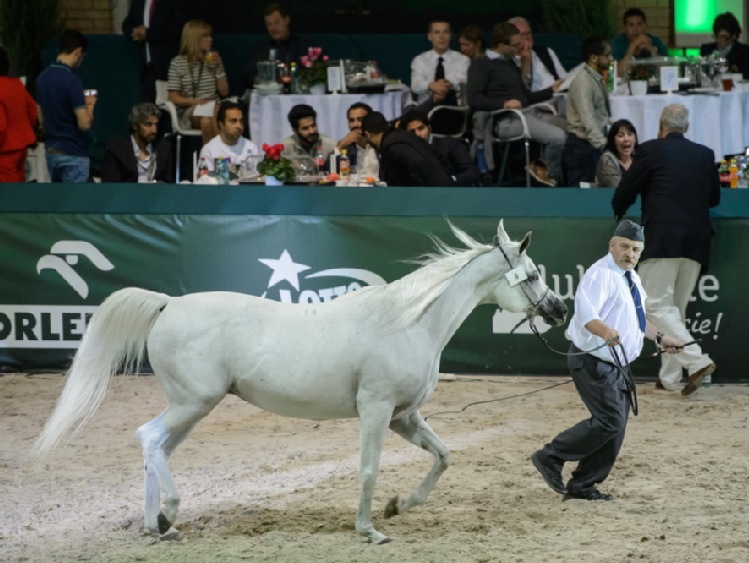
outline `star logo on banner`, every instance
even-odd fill
[[[298,292],[300,288],[298,274],[311,268],[309,266],[295,263],[285,248],[279,259],[259,259],[259,261],[273,270],[273,273],[268,284],[268,289],[283,281],[288,281]]]

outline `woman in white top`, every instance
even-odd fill
[[[638,143],[636,130],[633,124],[624,118],[613,123],[608,131],[606,148],[598,161],[596,173],[596,182],[598,187],[617,187],[624,172],[628,170],[633,160]]]
[[[196,19],[187,22],[183,28],[179,53],[171,62],[168,77],[169,98],[177,107],[180,125],[185,128],[201,129],[204,144],[218,134],[214,108],[213,115],[203,116],[193,115],[197,107],[212,101],[216,102],[218,98],[228,96],[229,86],[219,52],[211,51],[213,30],[210,25],[202,20]]]

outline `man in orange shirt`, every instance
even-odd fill
[[[0,182],[25,182],[25,163],[28,146],[36,142],[36,137],[34,129],[38,116],[37,107],[35,102],[19,79],[7,77],[9,66],[9,58],[6,50],[0,47]]]

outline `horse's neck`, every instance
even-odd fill
[[[489,276],[495,276],[496,272],[490,271],[492,257],[487,253],[476,258],[455,275],[444,291],[432,304],[424,314],[422,321],[425,327],[434,338],[440,342],[440,349],[444,348],[457,330],[476,306],[486,298],[487,286],[486,282]]]

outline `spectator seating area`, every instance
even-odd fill
[[[86,88],[97,88],[99,93],[93,130],[94,142],[91,155],[93,164],[103,156],[104,143],[128,131],[127,116],[133,105],[138,102],[138,47],[122,35],[90,35],[85,62],[76,72],[80,75]],[[410,64],[414,55],[431,48],[425,33],[417,34],[305,34],[313,45],[322,47],[324,53],[333,59],[376,60],[384,74],[391,79],[398,79],[408,85],[410,81]],[[247,55],[252,44],[264,36],[255,34],[241,35],[217,35],[214,39],[214,48],[221,54],[227,73],[232,95],[241,95],[243,90],[242,74],[247,65]],[[574,35],[534,33],[534,42],[553,48],[567,70],[580,62],[580,39]],[[57,41],[56,37],[46,45],[42,56],[45,66],[55,59]]]

